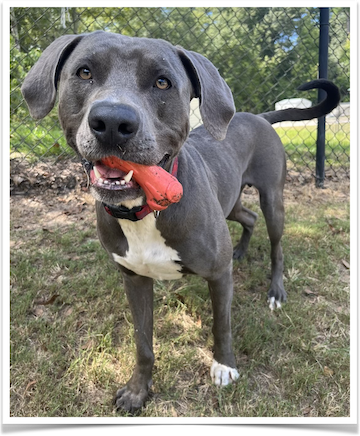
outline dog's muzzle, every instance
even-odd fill
[[[152,210],[148,204],[141,206],[137,206],[130,209],[122,205],[113,205],[102,202],[103,205],[107,213],[114,217],[118,219],[126,219],[132,221],[138,221],[142,219],[149,214],[153,212],[156,219],[158,217],[160,212]],[[93,183],[92,182],[90,174],[94,171],[94,167],[93,163],[89,161],[84,158],[82,158],[81,162],[85,172],[87,175],[89,184]],[[172,163],[170,172],[172,176],[176,177],[178,170],[178,157],[175,157]],[[114,182],[112,182],[114,185],[107,184],[106,188],[110,190],[113,185],[115,190],[118,185]],[[164,163],[169,159],[167,157]],[[128,183],[129,181],[125,182]]]

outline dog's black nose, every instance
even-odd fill
[[[101,143],[108,145],[120,145],[125,143],[129,139],[135,136],[139,128],[140,122],[139,116],[135,109],[130,106],[123,104],[116,104],[109,102],[99,102],[94,104],[90,111],[88,118],[89,125],[93,133]]]

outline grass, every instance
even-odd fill
[[[11,144],[10,151],[11,157],[21,156],[25,156],[32,161],[48,157],[58,156],[65,153],[66,155],[73,154],[71,150],[67,145],[61,129],[56,120],[53,124],[49,123],[37,123],[31,121],[27,124],[21,124],[12,129],[10,138],[11,140]]]
[[[212,357],[211,310],[206,283],[201,278],[191,277],[171,282],[156,282],[154,340],[155,360],[153,396],[139,416],[178,417],[279,417],[343,417],[349,415],[349,271],[346,266],[349,261],[349,206],[347,197],[329,189],[322,191],[291,185],[286,191],[286,227],[283,242],[286,263],[284,274],[289,301],[279,310],[271,313],[266,302],[266,294],[269,283],[269,246],[263,218],[259,217],[247,257],[240,263],[234,263],[235,291],[232,316],[234,347],[240,378],[236,384],[219,390],[211,384],[209,372]],[[15,199],[11,209],[11,379],[10,397],[11,415],[19,417],[45,417],[127,416],[124,412],[115,413],[111,400],[118,387],[126,383],[132,372],[135,348],[131,318],[119,275],[97,240],[93,214],[82,214],[76,222],[69,220],[50,226],[46,213],[35,211],[34,225],[30,228],[20,199]],[[260,213],[251,195],[245,195],[245,205]],[[234,241],[239,237],[240,227],[230,222],[230,231]]]
[[[277,127],[275,128],[284,146],[288,157],[292,164],[296,166],[301,166],[310,161],[315,161],[316,153],[317,129],[317,125],[309,125],[307,126]],[[325,154],[326,162],[335,168],[348,167],[350,163],[349,157],[350,155],[350,123],[338,124],[327,124],[325,143]]]

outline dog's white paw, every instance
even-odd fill
[[[231,383],[239,378],[239,372],[235,369],[219,363],[215,359],[213,361],[210,372],[211,377],[214,384],[218,386],[225,386]]]
[[[280,301],[276,300],[275,301],[275,297],[270,297],[272,298],[268,299],[269,307],[271,310],[272,311],[276,308],[281,308],[281,304]]]

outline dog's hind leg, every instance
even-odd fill
[[[246,254],[248,247],[258,215],[254,212],[247,208],[243,206],[241,202],[240,196],[233,209],[227,219],[238,222],[243,226],[243,232],[239,242],[234,248],[233,254],[233,258],[237,260],[241,260]]]
[[[275,307],[281,307],[281,302],[286,300],[286,294],[283,283],[283,256],[281,244],[281,240],[284,226],[284,210],[282,189],[270,190],[265,190],[263,193],[260,189],[260,205],[265,218],[268,233],[271,245],[271,284],[268,293],[268,300],[272,311]]]

